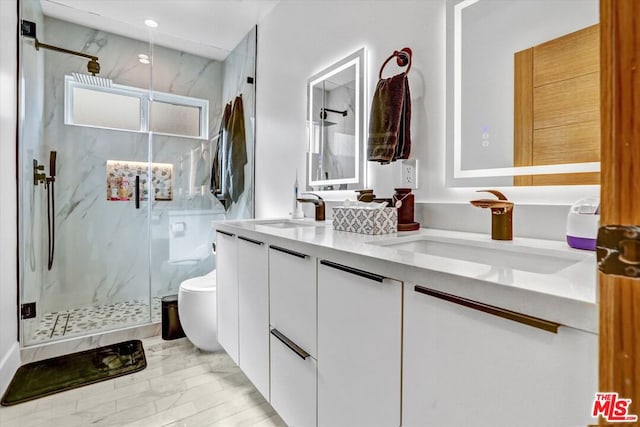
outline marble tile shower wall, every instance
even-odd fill
[[[174,283],[167,283],[162,273],[168,254],[168,210],[219,209],[218,204],[205,194],[192,191],[185,176],[199,175],[205,179],[208,171],[193,171],[193,166],[206,164],[212,151],[208,141],[155,135],[151,140],[147,134],[64,125],[64,75],[73,72],[85,72],[87,60],[49,51],[40,51],[45,63],[44,82],[45,95],[43,136],[44,154],[56,149],[58,162],[55,192],[56,204],[56,253],[52,270],[45,273],[40,299],[41,313],[85,306],[148,298],[150,270],[152,279],[152,295],[170,291]],[[153,48],[154,63],[153,70],[138,61],[138,53],[150,54],[149,44],[46,17],[44,21],[43,41],[73,50],[91,52],[99,56],[102,69],[100,75],[123,85],[148,88],[152,80],[154,90],[210,99],[210,129],[217,131],[222,102],[222,63],[157,46]],[[138,211],[132,202],[109,203],[105,197],[105,166],[107,160],[148,161],[150,147],[153,162],[174,164],[174,196],[172,201],[153,201],[150,236],[145,202]],[[151,266],[149,265],[148,248],[149,240],[152,248]],[[193,155],[203,156],[203,162],[193,162]],[[34,222],[45,221],[40,210]]]

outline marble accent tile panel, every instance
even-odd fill
[[[148,175],[148,163],[127,161],[107,160],[106,165],[106,196],[108,201],[125,201],[134,200],[135,184],[135,177],[140,175],[140,200],[145,201],[149,200]],[[173,164],[157,163],[152,163],[151,168],[151,188],[154,194],[152,200],[161,201],[171,201],[173,198]]]
[[[159,336],[143,340],[148,365],[145,370],[129,375],[57,394],[10,407],[0,407],[0,423],[1,427],[99,426],[172,426],[177,427],[196,426],[247,426],[282,427],[286,425],[225,352],[205,353],[195,348],[186,338],[164,342]]]

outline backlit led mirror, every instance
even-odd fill
[[[450,186],[496,186],[598,184],[600,167],[599,20],[598,0],[449,0],[447,6],[447,181]]]
[[[364,94],[364,75],[365,53],[364,48],[330,66],[308,79],[308,103],[307,124],[308,128],[307,179],[307,190],[343,190],[361,188],[364,184],[364,120],[363,116]]]

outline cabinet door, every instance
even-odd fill
[[[236,364],[239,364],[238,307],[238,244],[234,234],[218,231],[217,234],[216,253],[217,259],[217,309],[218,341]]]
[[[269,322],[268,267],[268,254],[266,245],[261,242],[238,236],[238,272],[239,294],[239,333],[240,367],[247,376],[268,401],[269,398]]]
[[[269,251],[270,317],[271,327],[277,329],[292,340],[315,358],[316,350],[316,258],[276,246],[272,246]]]
[[[303,427],[316,427],[316,360],[309,355],[305,355],[303,351],[280,334],[271,334],[271,404],[288,426]]]
[[[401,362],[401,320],[402,288],[401,283],[362,271],[322,260],[318,269],[318,425],[323,427],[400,426]]]
[[[409,427],[462,425],[521,426],[567,426],[592,424],[596,421],[590,417],[592,404],[597,387],[597,335],[561,326],[554,333],[418,292],[414,285],[406,284],[404,309],[403,424]]]

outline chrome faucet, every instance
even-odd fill
[[[298,198],[297,201],[303,203],[313,203],[315,206],[315,217],[316,221],[325,221],[325,204],[323,199],[319,195],[312,193],[301,193],[301,195],[312,195],[318,198],[317,199],[309,198]]]
[[[482,199],[469,201],[473,206],[491,209],[492,225],[491,237],[495,240],[512,240],[512,217],[514,205],[513,202],[508,201],[505,195],[496,190],[479,190],[476,192],[487,192],[494,195],[499,199]]]

